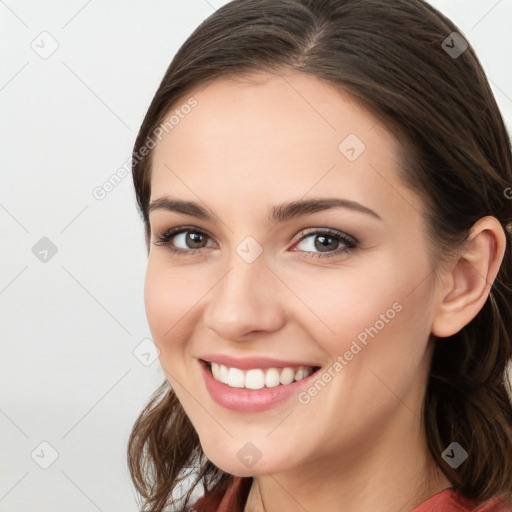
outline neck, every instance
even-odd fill
[[[255,477],[243,512],[295,512],[299,510],[330,512],[374,512],[378,510],[397,510],[409,512],[436,493],[451,486],[450,482],[431,458],[427,448],[425,436],[419,420],[408,408],[400,407],[395,418],[371,439],[357,446],[357,450],[343,451],[343,456],[337,454],[319,458],[300,468]]]

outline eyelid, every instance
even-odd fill
[[[191,232],[206,235],[209,239],[213,240],[214,238],[207,230],[190,225],[181,225],[173,228],[165,229],[163,231],[160,235],[156,235],[155,238],[154,245],[167,245],[171,239],[185,232]],[[197,251],[203,248],[199,248],[197,249],[188,249],[185,251]]]
[[[346,247],[341,249],[339,248],[333,251],[329,251],[325,253],[299,250],[292,250],[292,252],[298,252],[306,254],[310,257],[315,258],[335,257],[340,255],[340,253],[346,253],[358,247],[359,243],[357,239],[351,235],[341,230],[325,227],[321,228],[317,227],[303,228],[298,235],[298,240],[292,244],[292,248],[307,238],[313,235],[323,236],[329,236],[346,245]],[[158,246],[166,246],[175,237],[185,232],[192,232],[204,235],[210,240],[214,240],[214,237],[205,229],[189,225],[182,225],[164,230],[162,234],[158,235],[153,243]],[[170,252],[179,255],[184,255],[193,256],[201,252],[209,247],[191,248],[185,249],[174,247],[171,245]]]
[[[321,228],[316,227],[312,228],[306,228],[300,231],[299,236],[297,243],[301,241],[305,238],[314,234],[327,235],[327,236],[331,235],[336,238],[342,238],[351,241],[355,244],[359,243],[357,239],[351,235],[343,231],[337,229],[324,227],[325,228]]]

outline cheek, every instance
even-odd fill
[[[374,261],[372,267],[356,268],[322,269],[317,272],[295,274],[294,291],[306,306],[299,304],[305,313],[295,316],[309,333],[311,339],[316,341],[333,359],[354,347],[352,342],[357,341],[362,347],[369,346],[373,340],[378,340],[379,348],[368,353],[380,356],[379,351],[400,351],[404,358],[411,351],[423,351],[426,338],[428,334],[429,304],[429,285],[427,280],[418,287],[419,276],[428,275],[428,264],[418,257],[415,265],[402,263],[398,258],[383,257],[381,261]],[[357,352],[357,345],[353,350]]]
[[[410,269],[400,266],[393,269],[388,266],[388,273],[370,271],[360,278],[361,287],[356,281],[346,280],[346,295],[341,293],[337,317],[334,309],[330,310],[331,321],[337,334],[335,341],[329,344],[329,350],[334,357],[342,356],[345,362],[343,390],[350,389],[351,394],[374,404],[377,412],[379,402],[384,409],[397,403],[396,396],[405,397],[411,388],[418,385],[423,375],[429,332],[429,324],[431,303],[429,298],[431,289],[428,278],[418,286],[418,275],[425,276],[425,269],[420,265]]]
[[[187,324],[194,313],[194,307],[206,292],[201,284],[201,279],[192,278],[190,273],[171,268],[163,262],[156,258],[150,259],[147,266],[144,285],[144,300],[147,319],[154,341],[163,355],[177,348],[180,344],[180,340],[188,329]]]
[[[331,356],[328,370],[318,377],[325,380],[326,385],[312,385],[299,398],[299,402],[311,417],[318,417],[318,424],[325,425],[324,436],[332,440],[324,449],[335,449],[340,439],[338,432],[340,421],[344,423],[346,439],[361,439],[403,401],[416,408],[424,372],[425,354],[429,331],[429,287],[428,280],[417,286],[421,272],[421,260],[417,260],[419,265],[410,271],[400,265],[388,266],[380,264],[372,268],[333,271],[330,277],[318,273],[316,280],[302,279],[296,290],[322,321],[309,313],[303,317],[301,327],[308,331],[310,337]]]

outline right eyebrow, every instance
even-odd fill
[[[180,213],[206,220],[213,220],[213,216],[206,209],[195,203],[190,201],[186,201],[168,198],[169,197],[161,197],[151,202],[148,208],[148,214],[156,210],[163,210]]]

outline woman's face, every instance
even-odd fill
[[[223,470],[241,476],[265,474],[321,464],[324,469],[344,458],[354,461],[370,445],[393,446],[420,428],[421,404],[428,374],[431,352],[428,341],[436,305],[436,287],[428,254],[422,200],[400,182],[397,171],[397,140],[360,105],[321,80],[297,72],[283,76],[260,75],[259,81],[220,79],[194,92],[195,107],[184,109],[153,151],[151,186],[151,243],[145,283],[145,301],[148,320],[163,370],[198,434],[207,457]],[[165,244],[157,240],[172,228],[185,227],[188,231],[172,235]],[[205,361],[223,363],[226,369],[215,364],[216,381]],[[172,201],[192,203],[196,206],[178,207]],[[173,107],[173,112],[188,101],[191,95]]]

